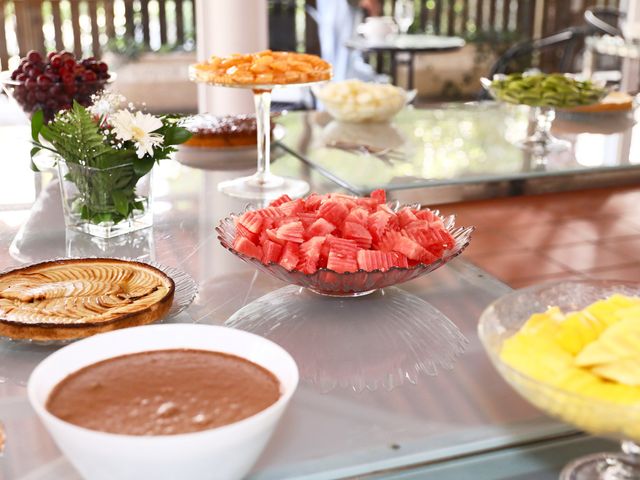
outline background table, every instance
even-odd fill
[[[392,35],[382,41],[372,41],[360,36],[351,39],[345,43],[346,47],[366,53],[379,53],[390,52],[392,63],[391,67],[392,83],[397,85],[397,66],[401,64],[408,65],[408,90],[413,89],[414,81],[414,60],[416,54],[437,53],[448,52],[461,49],[465,44],[465,40],[459,37],[439,36],[422,34]]]
[[[553,134],[570,142],[570,150],[538,157],[517,147],[513,142],[526,136],[529,125],[527,107],[502,106],[493,102],[467,103],[452,103],[421,109],[407,108],[399,113],[391,123],[354,124],[335,121],[325,112],[293,112],[280,120],[288,132],[280,143],[292,154],[354,193],[365,194],[375,189],[384,188],[407,203],[416,202],[432,204],[509,195],[635,184],[640,180],[640,127],[631,112],[580,114],[559,113],[553,125]],[[350,152],[330,147],[335,143],[345,146],[365,145],[376,151],[389,151],[389,155],[370,155],[356,149]]]
[[[344,316],[331,323],[318,324],[311,314],[300,316],[299,325],[289,337],[275,339],[296,350],[295,356],[304,378],[272,440],[249,478],[263,480],[293,478],[315,479],[359,477],[384,478],[462,478],[472,469],[477,480],[515,477],[535,473],[535,479],[552,478],[568,457],[600,447],[564,425],[551,420],[520,399],[497,375],[480,346],[476,333],[477,319],[484,306],[510,289],[460,258],[428,276],[387,291],[386,296],[400,295],[423,307],[426,301],[450,318],[470,342],[451,370],[439,369],[437,377],[428,375],[420,365],[425,351],[410,348],[420,331],[421,307],[412,313],[418,324],[397,319],[389,330],[390,319],[364,315],[367,298],[344,301]],[[164,162],[155,174],[154,228],[104,241],[64,230],[57,190],[49,184],[49,173],[35,175],[28,170],[28,128],[0,129],[0,136],[13,163],[4,165],[0,201],[0,268],[62,256],[123,256],[155,261],[184,269],[198,281],[200,292],[191,308],[170,321],[221,324],[236,310],[285,285],[256,271],[219,246],[213,228],[221,217],[243,208],[243,202],[219,195],[216,183],[246,173],[242,171],[208,172],[186,168],[173,161]],[[78,480],[78,475],[61,455],[33,413],[26,399],[25,382],[36,363],[56,348],[0,341],[0,419],[7,429],[7,447],[0,461],[0,478],[8,480]],[[334,190],[336,186],[310,166],[288,155],[273,163],[278,174],[293,174],[309,180],[316,191]],[[385,380],[399,369],[406,379],[393,387]],[[331,385],[332,378],[357,378],[361,380]],[[359,333],[367,330],[366,345]],[[36,206],[28,208],[37,194]]]

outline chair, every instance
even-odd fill
[[[617,35],[621,37],[622,33],[617,24],[623,14],[615,9],[604,7],[596,7],[585,11],[584,17],[585,21],[584,25],[568,28],[544,38],[520,42],[511,47],[495,62],[490,71],[489,78],[498,73],[506,73],[510,63],[517,59],[537,52],[560,48],[565,48],[555,71],[564,72],[570,71],[575,57],[576,46],[587,36],[602,34]]]

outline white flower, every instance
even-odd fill
[[[116,138],[125,141],[134,141],[138,158],[142,158],[146,153],[153,157],[153,147],[162,145],[163,141],[162,135],[153,132],[163,126],[162,122],[159,118],[149,114],[145,114],[139,111],[133,113],[128,110],[120,110],[110,116],[109,122],[113,128]]]
[[[104,90],[102,93],[91,96],[92,102],[92,105],[88,107],[89,112],[94,115],[100,117],[104,117],[108,116],[120,108],[121,105],[126,101],[125,97],[119,94]]]

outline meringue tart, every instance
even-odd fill
[[[0,275],[0,335],[14,339],[45,341],[75,339],[121,328],[151,323],[160,319],[169,311],[174,297],[175,285],[172,279],[158,269],[143,263],[114,259],[69,259],[46,262],[10,271]]]

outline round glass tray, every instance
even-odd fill
[[[397,287],[386,288],[366,297],[346,299],[316,295],[303,288],[291,285],[269,293],[241,308],[226,321],[224,325],[258,334],[279,344],[293,356],[299,368],[301,379],[321,392],[326,393],[336,388],[349,389],[357,392],[380,389],[391,390],[406,383],[417,384],[423,375],[433,376],[454,367],[457,357],[463,353],[468,342],[458,328],[441,312],[424,300]]]

